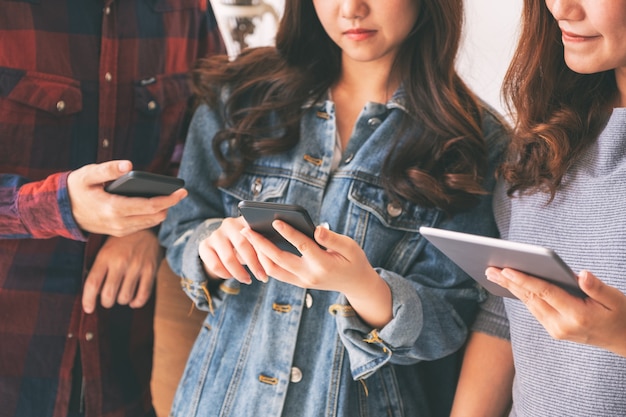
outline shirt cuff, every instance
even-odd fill
[[[64,172],[51,175],[42,181],[27,183],[20,188],[17,205],[20,218],[32,237],[37,239],[60,237],[81,241],[87,241],[87,236],[76,223],[72,215],[71,204],[67,188],[67,178],[70,172]]]

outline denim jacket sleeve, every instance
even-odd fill
[[[206,106],[200,106],[195,113],[189,129],[181,165],[179,176],[185,179],[185,188],[191,191],[188,196],[169,210],[168,216],[161,226],[159,234],[160,241],[167,249],[166,258],[173,272],[182,277],[182,287],[199,309],[210,311],[212,304],[208,291],[208,277],[204,271],[198,252],[199,243],[220,225],[224,215],[219,192],[216,188],[207,186],[219,175],[219,164],[212,157],[209,149],[212,137],[222,125],[221,120]]]
[[[422,251],[424,260],[405,276],[386,270],[377,271],[390,287],[393,301],[393,319],[381,329],[372,329],[355,315],[337,315],[336,321],[341,338],[348,351],[353,378],[358,379],[365,378],[387,363],[406,365],[428,360],[440,359],[457,351],[465,341],[479,302],[485,299],[486,293],[461,270],[431,245],[427,243]],[[347,300],[342,296],[342,302],[347,304]],[[482,232],[489,234],[488,229]],[[436,227],[446,227],[440,224]]]
[[[352,374],[355,379],[365,378],[387,363],[400,364],[409,364],[442,358],[457,351],[464,344],[480,303],[487,299],[487,292],[470,278],[450,260],[429,243],[421,242],[424,246],[418,260],[408,272],[402,275],[383,269],[377,271],[390,287],[393,299],[393,319],[381,329],[371,329],[354,314],[337,314],[336,320],[340,336],[349,354]],[[469,211],[449,217],[439,216],[432,226],[447,229],[492,236],[497,236],[498,232],[492,213],[492,192],[495,184],[494,171],[500,160],[508,140],[506,132],[497,116],[488,111],[483,126],[488,149],[490,165],[484,185],[489,194],[482,197],[479,205]],[[341,302],[347,305],[347,300],[343,296]]]

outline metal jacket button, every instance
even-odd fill
[[[374,128],[378,126],[382,123],[381,119],[380,119],[376,117],[372,117],[374,118],[370,118],[367,123],[372,128]]]
[[[300,382],[302,380],[303,376],[302,372],[299,368],[295,367],[292,367],[291,372],[291,376],[290,378],[291,382],[296,383]]]
[[[403,210],[400,204],[396,202],[392,202],[387,205],[387,211],[390,216],[395,218],[401,215]]]

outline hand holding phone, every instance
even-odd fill
[[[180,188],[184,187],[184,180],[179,178],[142,171],[130,171],[106,186],[105,190],[110,193],[117,194],[129,197],[142,197],[147,198],[152,197],[169,195]]]
[[[304,207],[297,205],[264,202],[260,202],[244,200],[240,202],[238,206],[241,213],[252,230],[256,231],[268,239],[282,250],[290,252],[297,255],[301,255],[299,251],[276,231],[272,226],[273,220],[282,220],[314,240],[315,225]]]
[[[187,193],[183,190],[158,198],[148,204],[143,200],[135,198],[124,198],[114,197],[105,191],[124,193],[125,178],[134,177],[134,174],[127,175],[132,166],[131,161],[121,160],[114,160],[96,164],[89,164],[70,172],[67,178],[67,191],[71,205],[72,215],[77,225],[84,231],[115,236],[124,236],[134,232],[155,226],[162,222],[169,208],[179,202]],[[143,195],[144,188],[139,187],[139,195]],[[132,189],[128,194],[133,195]]]

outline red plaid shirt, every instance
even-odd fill
[[[71,214],[66,187],[67,172],[85,164],[115,159],[131,159],[136,169],[167,172],[175,147],[184,137],[184,118],[190,95],[186,74],[195,58],[225,50],[208,0],[0,0],[0,417],[67,417],[76,352],[81,352],[86,417],[137,417],[152,414],[150,383],[152,360],[154,298],[145,308],[135,310],[120,306],[85,315],[81,306],[82,282],[104,238],[96,235],[85,236],[76,225]]]

